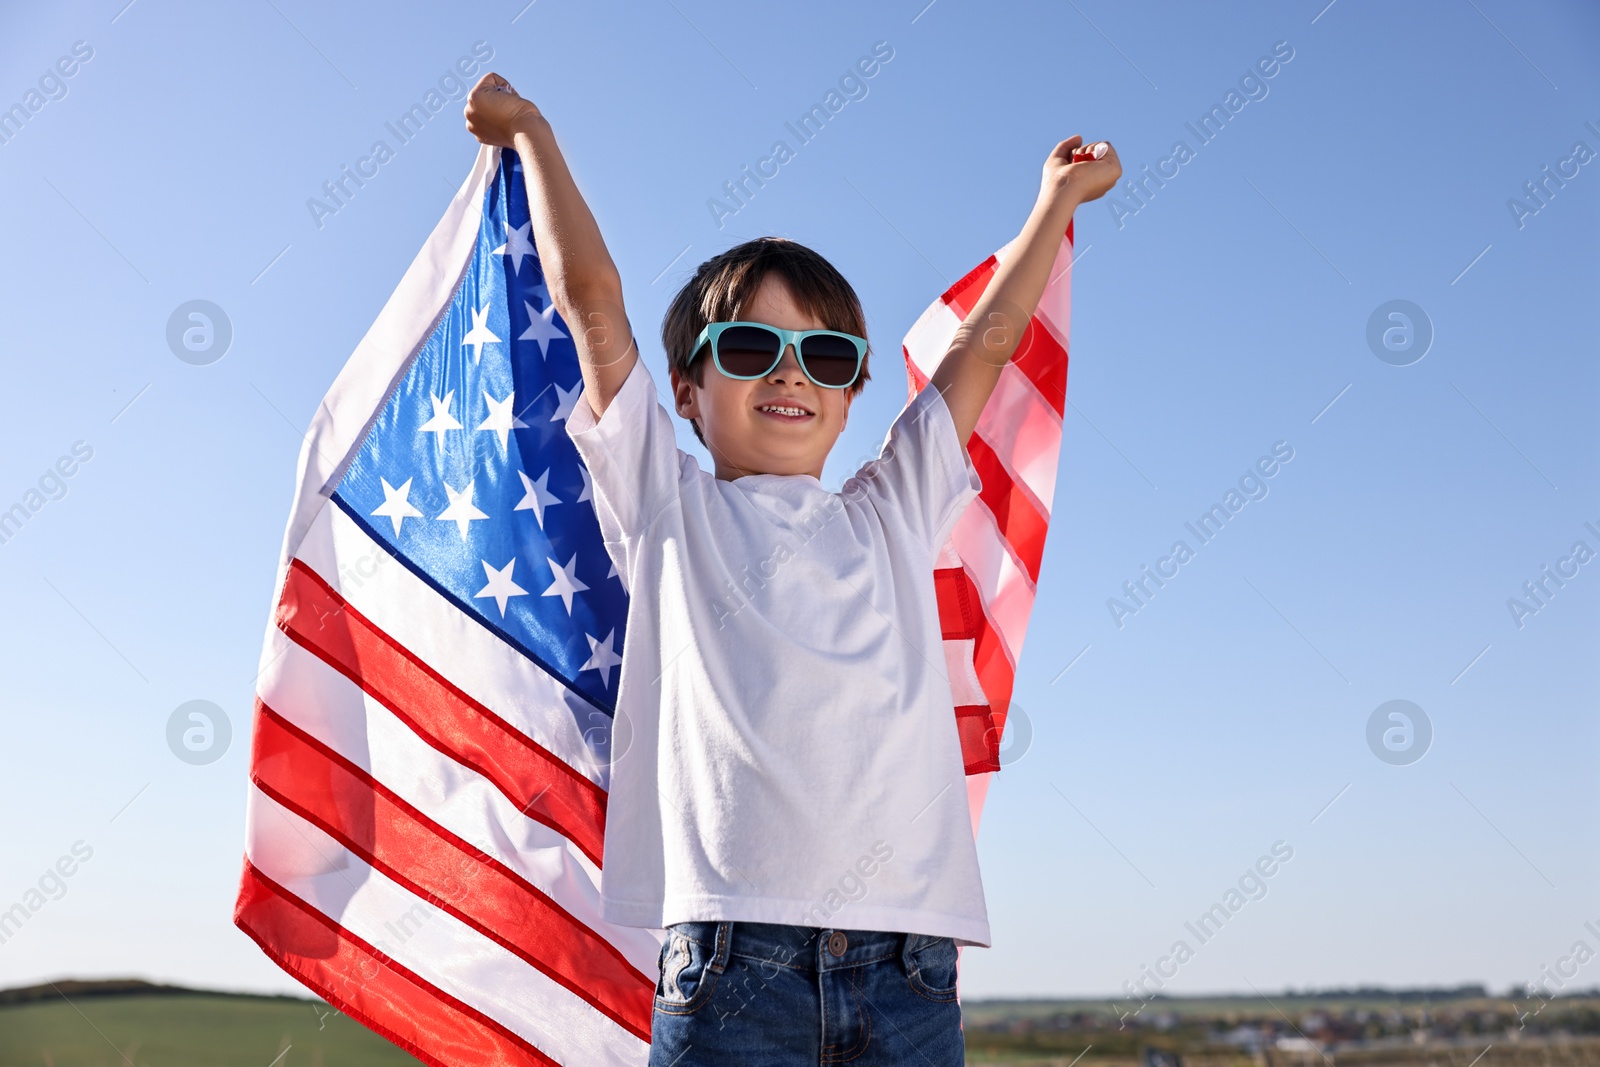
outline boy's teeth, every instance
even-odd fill
[[[796,408],[768,405],[761,409],[789,415],[802,415],[807,414],[803,410]]]

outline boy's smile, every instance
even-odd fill
[[[677,412],[687,419],[697,419],[713,459],[715,478],[730,480],[752,474],[806,474],[820,479],[822,467],[845,424],[853,396],[850,389],[819,388],[803,372],[792,345],[786,347],[777,366],[763,378],[745,381],[726,377],[716,367],[708,354],[701,356],[703,384],[698,385],[674,366],[671,376]],[[766,275],[747,307],[739,309],[738,318],[793,330],[836,328],[801,310],[781,276],[774,272]]]

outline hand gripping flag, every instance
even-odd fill
[[[299,461],[299,485],[287,527],[257,689],[248,800],[246,855],[234,921],[280,966],[330,1004],[432,1065],[645,1064],[662,931],[609,925],[598,916],[611,728],[628,601],[603,546],[587,474],[562,424],[582,397],[576,350],[544,287],[517,156],[488,147],[317,411]],[[935,575],[976,828],[986,783],[1001,762],[998,748],[1038,572],[1055,475],[1065,388],[1070,227],[1049,290],[969,444],[984,486],[943,549]],[[922,386],[1006,249],[949,289],[914,326],[904,348],[913,391]]]

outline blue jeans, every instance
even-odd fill
[[[952,937],[722,920],[674,923],[660,952],[649,1061],[650,1067],[719,1067],[730,1064],[753,1067],[850,1063],[851,1067],[910,1064],[946,1067],[965,1064],[957,986],[957,949]]]

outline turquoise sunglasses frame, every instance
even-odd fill
[[[713,360],[719,372],[727,377],[738,380],[755,380],[767,376],[782,360],[784,351],[792,345],[801,368],[811,382],[821,388],[838,389],[848,388],[858,380],[868,344],[863,338],[840,331],[822,329],[798,331],[779,328],[765,323],[746,321],[708,323],[692,345],[691,363],[706,343],[710,341]],[[745,326],[763,329],[778,336],[780,340],[779,350],[772,364],[758,375],[738,375],[728,372],[721,364],[718,341],[724,330],[736,326]],[[856,368],[849,382],[842,385],[833,385],[821,382],[812,376],[801,353],[801,342],[811,335],[824,335],[844,338],[851,341],[856,351]]]

